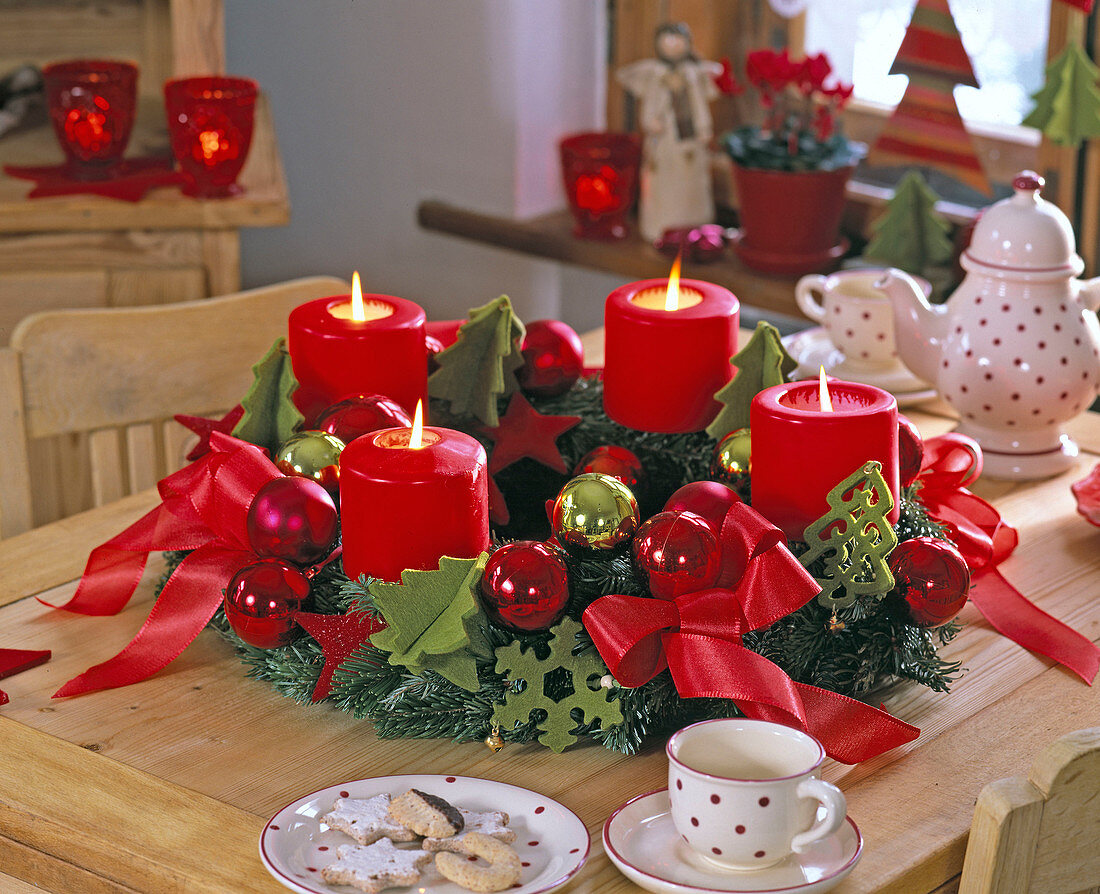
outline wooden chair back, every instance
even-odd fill
[[[287,329],[288,312],[304,301],[349,291],[346,281],[316,276],[211,299],[150,307],[77,309],[33,314],[15,327],[9,348],[0,349],[0,535],[5,537],[146,488],[183,464],[183,445],[193,436],[171,418],[173,414],[210,415],[224,412],[240,401],[251,381],[250,368]]]
[[[985,786],[977,802],[960,883],[959,894],[1074,894],[1086,891],[1100,891],[1100,727],[1077,731],[1058,740],[1037,758],[1027,778],[1016,777],[999,780]]]

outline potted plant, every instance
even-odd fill
[[[758,50],[747,55],[746,79],[758,91],[763,114],[762,123],[744,125],[723,136],[723,147],[733,161],[734,175],[740,202],[740,234],[735,247],[745,265],[768,272],[798,274],[829,268],[843,255],[848,243],[838,235],[846,183],[867,147],[846,138],[839,126],[839,113],[852,94],[852,86],[835,81],[827,87],[833,68],[824,52],[795,62],[786,51]]]

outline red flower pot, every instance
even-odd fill
[[[829,170],[795,172],[745,168],[735,163],[733,167],[740,201],[740,233],[734,248],[745,265],[765,272],[795,275],[832,269],[846,251],[849,242],[838,235],[845,199],[845,186],[855,166]]]

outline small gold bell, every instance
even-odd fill
[[[498,725],[493,725],[490,733],[484,741],[486,745],[494,754],[500,752],[506,744],[500,734],[500,729]]]
[[[831,632],[836,632],[843,631],[846,626],[844,621],[840,619],[835,610],[827,623],[828,630]]]

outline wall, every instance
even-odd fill
[[[255,76],[270,98],[290,191],[291,223],[287,228],[244,231],[242,254],[246,287],[318,272],[350,277],[353,267],[361,270],[367,288],[415,299],[435,318],[454,317],[504,291],[511,295],[523,319],[561,316],[582,329],[599,323],[603,298],[618,281],[419,230],[414,219],[417,202],[435,197],[490,213],[530,216],[562,206],[555,143],[563,133],[601,126],[604,104],[605,4],[594,0],[228,0],[225,7],[229,72]]]

